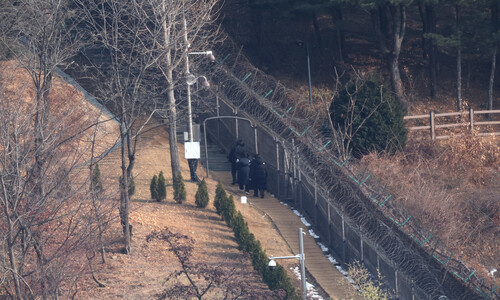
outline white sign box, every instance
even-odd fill
[[[246,204],[247,202],[247,197],[245,196],[241,196],[241,202],[242,204]]]
[[[185,142],[185,159],[200,159],[200,143],[198,142]]]

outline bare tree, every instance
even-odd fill
[[[150,0],[151,10],[151,20],[155,28],[161,28],[159,34],[152,32],[151,38],[155,43],[158,57],[157,67],[166,83],[166,88],[171,165],[172,169],[172,178],[176,177],[180,171],[180,166],[178,154],[176,133],[177,129],[177,106],[175,91],[186,89],[186,74],[183,74],[184,64],[191,50],[197,52],[210,49],[218,39],[218,29],[212,24],[216,19],[218,0],[201,1],[189,0],[177,0],[173,1],[159,0]],[[196,63],[201,58],[192,57]]]
[[[229,263],[217,265],[211,265],[204,263],[195,263],[191,260],[194,249],[194,240],[188,236],[181,234],[171,232],[167,227],[162,231],[154,231],[146,237],[148,242],[156,239],[167,243],[168,250],[173,252],[180,265],[180,270],[172,273],[167,277],[166,281],[172,281],[175,283],[165,290],[159,295],[159,299],[176,299],[195,298],[200,299],[211,298],[218,294],[217,298],[226,299],[252,298],[253,299],[282,299],[284,295],[280,295],[281,291],[273,292],[268,290],[264,290],[252,284],[248,281],[248,273],[240,269],[236,263]]]
[[[86,12],[88,23],[99,44],[103,46],[105,57],[102,65],[103,73],[101,79],[101,99],[108,103],[119,119],[121,124],[122,160],[122,180],[120,215],[124,233],[125,252],[130,253],[129,197],[127,190],[134,166],[137,143],[145,125],[155,112],[163,111],[163,101],[159,101],[165,96],[168,100],[167,107],[170,131],[170,152],[173,177],[180,172],[176,133],[177,113],[175,95],[176,91],[185,86],[182,65],[190,48],[183,39],[187,32],[191,38],[188,44],[206,44],[211,35],[200,35],[207,32],[203,29],[213,21],[212,13],[217,1],[166,1],[160,0],[138,1],[105,1],[97,0],[91,2],[81,1],[79,5]],[[184,27],[182,21],[184,17],[189,25]]]
[[[152,69],[158,58],[154,56],[154,43],[149,39],[151,32],[157,32],[155,28],[148,23],[147,12],[144,8],[146,2],[128,1],[103,1],[98,0],[90,2],[83,1],[79,3],[81,9],[86,12],[90,31],[96,36],[96,42],[104,48],[104,62],[101,67],[104,77],[99,78],[101,99],[108,104],[119,120],[120,124],[121,156],[120,205],[119,211],[124,237],[124,253],[130,253],[131,236],[129,219],[130,203],[130,197],[128,187],[131,181],[136,157],[137,146],[140,136],[155,110],[156,105],[155,100],[154,79]]]
[[[87,271],[84,252],[95,250],[95,233],[96,225],[94,219],[87,217],[92,213],[88,205],[91,195],[89,188],[89,176],[78,171],[77,166],[87,159],[86,153],[95,141],[87,139],[86,130],[98,122],[74,105],[56,99],[52,93],[46,95],[51,101],[43,106],[45,114],[43,126],[43,139],[37,141],[39,132],[34,130],[38,124],[34,121],[40,112],[36,102],[36,89],[31,82],[21,80],[28,77],[30,73],[16,67],[16,62],[2,64],[2,73],[0,77],[0,224],[2,230],[0,244],[2,249],[0,267],[8,277],[2,289],[13,298],[18,299],[41,297],[45,298],[57,298],[59,294],[70,293],[60,287]]]
[[[8,82],[0,95],[0,123],[0,209],[0,226],[4,229],[1,242],[6,255],[1,267],[10,274],[6,283],[2,286],[7,294],[16,299],[32,298],[36,296],[58,298],[61,284],[83,271],[80,262],[81,253],[93,247],[92,238],[93,222],[86,217],[84,204],[89,195],[88,183],[84,185],[71,173],[85,156],[77,142],[96,120],[82,123],[84,114],[68,104],[64,106],[54,100],[51,94],[55,73],[82,45],[82,36],[77,29],[79,22],[79,14],[68,1],[56,0],[27,0],[2,2],[0,29],[2,42],[16,60],[14,65],[22,68],[8,70],[3,64],[2,83]],[[67,110],[65,116],[55,115],[54,111]],[[17,74],[22,76],[12,80],[9,74]],[[20,81],[26,85],[19,86]]]

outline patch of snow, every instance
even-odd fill
[[[309,229],[309,234],[315,238],[317,238],[315,239],[319,238],[319,236],[315,234],[315,232],[311,229]]]
[[[322,251],[323,252],[327,252],[329,251],[328,247],[324,246],[321,242],[317,242],[317,243],[320,247]]]
[[[336,265],[334,264],[338,264],[338,262],[334,259],[336,258],[331,257],[333,256],[329,254],[325,256],[327,257],[327,258],[332,264]]]
[[[307,220],[303,217],[301,217],[301,220],[303,224],[307,227],[310,227],[311,225],[311,224],[307,222]]]
[[[307,299],[314,299],[321,300],[325,299],[323,297],[319,295],[318,291],[316,290],[314,285],[308,282],[306,277],[306,289]],[[298,280],[301,280],[301,276],[300,271],[298,266],[292,269]]]

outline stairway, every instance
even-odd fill
[[[216,145],[212,145],[208,144],[207,146],[208,162],[208,166],[210,171],[225,172],[225,171],[230,172],[231,170],[231,165],[228,160],[227,155],[223,150]],[[203,141],[202,139],[201,148],[201,162],[204,167],[206,167],[206,155]]]
[[[210,171],[231,172],[231,165],[227,159],[227,154],[218,146],[214,144],[207,144],[207,153],[205,153],[205,145],[203,136],[201,133],[200,148],[200,163],[206,168],[206,154],[208,154],[208,166]],[[177,123],[177,140],[180,142],[184,142],[184,131],[187,131],[187,123],[183,123],[182,121]],[[185,121],[185,118],[181,119]]]

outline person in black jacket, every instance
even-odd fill
[[[231,164],[232,184],[233,185],[237,183],[237,178],[238,162],[237,162],[239,158],[244,157],[245,153],[244,147],[245,145],[243,141],[244,140],[238,139],[236,143],[232,148],[228,156],[228,160]]]
[[[245,190],[248,194],[249,188],[249,183],[250,163],[251,161],[249,156],[246,152],[243,157],[237,159],[237,180],[239,187],[240,190]]]
[[[250,174],[249,174],[251,185],[254,190],[254,196],[258,198],[258,193],[260,190],[260,197],[264,199],[264,192],[267,188],[267,170],[265,164],[259,154],[256,154],[251,164],[250,170]]]

